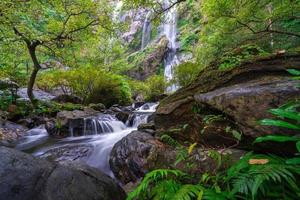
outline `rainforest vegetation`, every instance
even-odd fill
[[[0,5],[0,200],[39,199],[168,200],[250,200],[273,199],[296,200],[300,198],[300,0],[293,0],[1,0]],[[51,172],[66,167],[71,174],[65,173],[61,176]],[[88,189],[81,194],[84,183]],[[23,169],[29,170],[25,179]],[[87,167],[73,165],[78,162]],[[49,189],[48,184],[58,187]],[[59,180],[64,176],[66,181]]]

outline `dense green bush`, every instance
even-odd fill
[[[149,101],[157,101],[157,99],[160,95],[164,94],[166,88],[167,86],[164,77],[159,75],[154,75],[150,77],[145,81],[145,83],[148,88],[147,94],[146,96],[146,100]]]
[[[131,99],[131,91],[129,86],[125,79],[122,76],[110,73],[101,69],[94,67],[84,67],[78,68],[65,71],[59,70],[54,70],[43,73],[39,76],[37,83],[38,87],[46,90],[50,90],[59,87],[66,91],[69,91],[73,94],[78,96],[82,98],[86,104],[93,103],[102,103],[108,106],[115,104],[126,104],[130,103]]]
[[[183,63],[176,67],[175,72],[175,79],[177,83],[179,83],[180,86],[186,86],[192,82],[197,76],[200,70],[199,66],[197,63],[187,62],[185,63]]]
[[[157,101],[157,99],[160,95],[164,94],[167,85],[165,81],[163,76],[158,75],[154,75],[150,77],[144,82],[136,80],[129,80],[129,82],[131,89],[132,93],[132,97],[136,97],[138,95],[142,95],[146,101]]]

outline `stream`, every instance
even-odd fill
[[[74,135],[71,127],[70,126],[69,137],[61,139],[56,139],[48,136],[47,132],[43,125],[35,128],[28,131],[16,147],[18,149],[30,153],[35,156],[57,161],[59,162],[66,161],[80,161],[85,163],[102,171],[108,175],[114,177],[109,165],[109,155],[115,143],[116,143],[131,132],[138,129],[137,128],[140,124],[147,123],[149,117],[155,110],[158,104],[154,103],[147,103],[137,108],[130,115],[126,123],[119,121],[114,115],[102,114],[98,116],[84,119],[84,129],[82,134],[78,135]]]

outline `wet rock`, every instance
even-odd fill
[[[82,164],[74,164],[66,163],[62,165],[35,158],[30,155],[11,149],[0,146],[0,200],[46,200],[55,200],[59,199],[68,200],[84,200],[88,199],[111,200],[126,200],[126,195],[124,192],[110,177],[95,169]]]
[[[132,181],[135,181],[142,177],[148,172],[149,168],[148,164],[154,164],[149,160],[157,156],[158,152],[162,152],[165,147],[165,145],[154,138],[150,135],[144,132],[134,131],[124,138],[115,144],[111,152],[109,161],[111,169],[117,179],[126,184]]]
[[[193,175],[197,181],[204,172],[215,173],[218,169],[227,168],[242,157],[240,156],[244,155],[244,151],[234,149],[220,150],[219,151],[210,149],[196,148],[189,154],[187,151],[188,147],[179,148],[166,145],[147,133],[139,131],[134,131],[115,144],[110,155],[110,166],[116,178],[125,184],[138,181],[149,171],[157,169],[178,169]],[[219,162],[211,155],[215,155],[219,154],[223,161],[220,166]],[[177,156],[184,154],[184,159],[178,161]],[[215,151],[215,154],[211,153]]]
[[[96,103],[98,104],[89,104],[89,107],[97,111],[102,111],[106,109],[105,105],[101,103]]]
[[[144,101],[141,101],[133,103],[133,108],[135,109],[140,107],[144,105],[146,103]]]
[[[141,131],[148,129],[153,130],[155,130],[155,124],[153,123],[143,123],[145,124],[141,124],[138,126],[138,130]]]
[[[126,122],[128,119],[130,115],[130,112],[119,112],[115,115],[116,117],[116,118],[124,123],[126,123]]]
[[[85,108],[84,111],[79,110],[69,111],[62,111],[58,113],[57,114],[56,119],[53,119],[46,122],[46,126],[45,127],[49,134],[49,135],[58,137],[62,137],[69,136],[70,134],[70,130],[72,130],[73,134],[76,135],[81,135],[83,131],[84,127],[84,119],[89,117],[96,116],[100,113],[99,112],[94,110],[94,109],[89,108]]]
[[[73,145],[68,145],[54,148],[49,150],[38,156],[38,157],[45,158],[50,161],[62,162],[71,161],[84,161],[91,155],[93,148],[93,146],[89,144],[75,144]]]
[[[79,97],[74,95],[66,94],[62,94],[60,95],[55,97],[51,100],[59,103],[67,103],[80,104],[82,103],[82,99]]]

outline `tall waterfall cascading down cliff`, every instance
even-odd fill
[[[150,41],[151,37],[151,21],[150,17],[151,15],[151,11],[148,11],[145,18],[143,26],[142,34],[141,49],[144,49]]]
[[[168,10],[165,14],[165,20],[164,20],[162,33],[166,36],[169,42],[169,49],[167,53],[166,54],[164,64],[165,67],[164,74],[166,81],[170,82],[174,81],[174,73],[175,67],[179,64],[179,60],[176,54],[178,48],[178,44],[176,40],[177,36],[177,11],[176,6],[174,6]],[[177,90],[178,89],[178,85],[176,83],[172,83],[166,90],[167,93],[171,93]],[[165,9],[170,8],[171,4],[169,0],[164,0],[164,4],[163,5]]]

